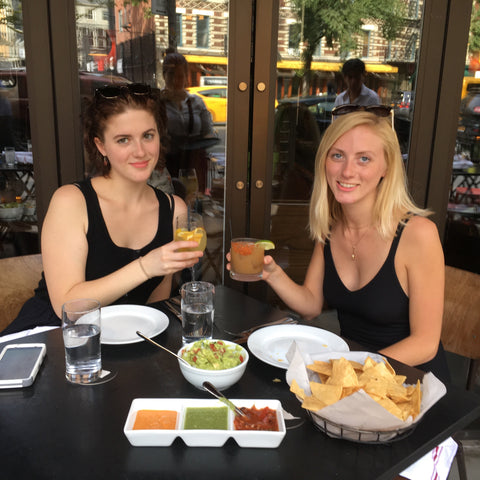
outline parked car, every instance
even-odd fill
[[[336,95],[323,95],[321,96],[291,97],[279,100],[275,113],[274,148],[273,201],[279,201],[308,202],[313,184],[315,157],[322,134],[331,123],[332,119],[332,111]]]
[[[227,115],[227,86],[203,86],[201,87],[190,87],[186,89],[189,93],[195,94],[201,97],[212,116],[213,123],[225,123]]]
[[[26,151],[28,146],[28,141],[31,137],[30,132],[29,105],[27,82],[27,73],[25,68],[0,70],[0,147],[7,146],[14,146],[16,150],[22,151]],[[101,73],[83,72],[79,72],[80,89],[80,93],[82,97],[90,96],[94,93],[96,88],[109,84],[118,83],[129,83],[129,79],[116,75],[106,75]]]
[[[322,134],[332,121],[332,110],[334,106],[336,95],[319,95],[317,96],[293,97],[289,97],[279,100],[277,108],[277,114],[281,116],[281,110],[286,109],[292,109],[306,108],[313,116],[318,126],[320,134]]]
[[[397,92],[397,96],[393,102],[394,112],[396,117],[406,117],[411,119],[413,113],[414,99],[414,91],[401,91]]]

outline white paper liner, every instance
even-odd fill
[[[381,406],[362,390],[320,410],[311,413],[311,417],[315,424],[330,436],[340,437],[355,441],[368,442],[386,442],[404,433],[418,423],[426,412],[446,393],[446,386],[430,372],[424,375],[422,383],[422,397],[420,414],[414,420],[410,417],[405,421],[400,420]],[[325,361],[341,357],[363,363],[368,356],[377,362],[385,359],[380,355],[367,352],[329,352],[322,354],[311,355],[301,352],[294,341],[287,354],[289,365],[286,375],[286,381],[290,386],[294,378],[307,396],[311,394],[309,381],[321,382],[316,373],[309,370],[305,367],[316,360]],[[337,426],[347,427],[342,429]]]

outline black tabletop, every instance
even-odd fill
[[[172,478],[285,479],[310,477],[330,479],[390,479],[449,436],[480,416],[480,397],[449,385],[447,394],[427,413],[413,433],[404,439],[387,445],[365,445],[328,437],[317,429],[307,420],[298,428],[288,429],[282,444],[276,449],[239,448],[232,438],[221,448],[187,447],[180,438],[169,447],[132,447],[122,431],[133,398],[213,398],[184,381],[175,358],[145,342],[118,346],[102,345],[103,368],[116,372],[116,377],[108,383],[94,386],[77,386],[65,381],[64,349],[61,331],[57,330],[24,338],[14,343],[43,342],[47,344],[47,356],[33,386],[22,389],[0,391],[0,464],[1,478],[70,479],[168,479]],[[230,398],[279,399],[285,410],[297,416],[306,417],[294,395],[290,393],[285,380],[285,370],[265,364],[252,355],[245,374],[239,382],[225,392]],[[282,316],[281,312],[226,287],[216,287],[216,336],[228,339],[222,328],[244,328],[259,322]],[[156,337],[156,341],[174,350],[181,346],[181,332],[179,320],[160,303],[155,305],[169,315],[170,321],[168,329]],[[405,368],[410,373],[416,369]]]

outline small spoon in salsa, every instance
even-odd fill
[[[229,400],[219,391],[214,386],[214,385],[207,381],[206,380],[203,384],[204,389],[214,396],[215,397],[224,403],[230,408],[235,411],[238,415],[242,416],[246,416],[246,415],[242,410],[237,407]]]

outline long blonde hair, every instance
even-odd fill
[[[405,171],[397,137],[391,126],[390,120],[368,112],[355,112],[338,117],[328,128],[323,136],[316,155],[314,184],[310,203],[309,222],[310,235],[315,240],[323,243],[330,235],[332,228],[338,221],[343,219],[343,213],[342,206],[336,200],[327,183],[325,167],[327,157],[330,150],[340,137],[350,130],[361,125],[369,127],[383,142],[385,160],[387,165],[386,174],[377,187],[377,193],[373,213],[373,222],[383,239],[394,236],[398,222],[404,222],[413,215],[428,216],[431,212],[416,206],[408,191]]]

